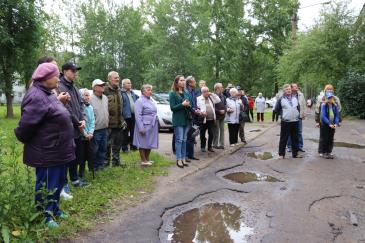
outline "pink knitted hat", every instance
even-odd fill
[[[51,63],[44,63],[42,64],[41,64],[37,67],[32,76],[32,80],[41,82],[52,78],[56,76],[59,76],[59,70],[57,66],[55,64]]]

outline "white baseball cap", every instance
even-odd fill
[[[104,83],[103,81],[99,79],[95,79],[92,83],[92,88],[94,88],[94,86],[98,86],[105,85],[105,81]]]

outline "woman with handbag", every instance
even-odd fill
[[[190,106],[189,97],[186,97],[186,92],[184,92],[185,80],[183,75],[177,75],[172,85],[172,90],[169,94],[170,108],[173,113],[173,117],[172,121],[174,129],[175,141],[176,161],[176,165],[180,168],[184,168],[184,166],[189,166],[186,163],[186,145],[188,122],[188,117],[190,110]]]
[[[226,122],[228,123],[229,137],[230,145],[233,146],[238,143],[238,134],[240,126],[239,115],[240,113],[243,109],[243,105],[242,101],[239,96],[238,90],[235,88],[231,88],[229,92],[230,93],[230,97],[226,99],[227,103],[227,109]]]

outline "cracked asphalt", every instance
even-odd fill
[[[221,157],[211,163],[206,167],[180,179],[172,178],[178,171],[166,177],[158,178],[156,190],[146,201],[119,214],[111,222],[98,226],[92,231],[81,234],[74,242],[125,242],[129,243],[140,242],[168,242],[169,236],[173,230],[174,219],[186,211],[211,203],[230,203],[240,208],[242,221],[248,226],[253,228],[253,233],[238,242],[308,242],[365,242],[365,149],[358,148],[334,147],[335,160],[328,160],[318,157],[317,151],[318,145],[315,141],[319,136],[319,130],[314,127],[313,118],[304,121],[304,145],[306,152],[303,159],[292,159],[278,160],[275,154],[273,159],[263,160],[247,157],[248,152],[268,152],[277,153],[280,128],[277,124],[242,148],[232,153]],[[365,145],[365,121],[345,121],[342,127],[337,130],[335,136],[335,141],[361,145]],[[243,184],[233,182],[223,178],[224,175],[237,172],[255,172],[272,176],[280,180],[279,182],[270,182],[260,181]],[[193,237],[187,236],[185,242],[190,242]]]

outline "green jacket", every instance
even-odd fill
[[[109,121],[109,128],[121,128],[124,121],[122,114],[123,101],[121,97],[121,93],[119,87],[115,88],[114,88],[109,84],[111,83],[107,83],[105,87],[104,95],[108,98]]]
[[[190,101],[189,97],[185,92],[182,96],[177,94],[174,90],[169,93],[169,96],[170,108],[173,113],[172,120],[173,126],[184,126],[188,125],[188,112],[190,112],[190,110],[182,105],[182,103],[186,98]]]

